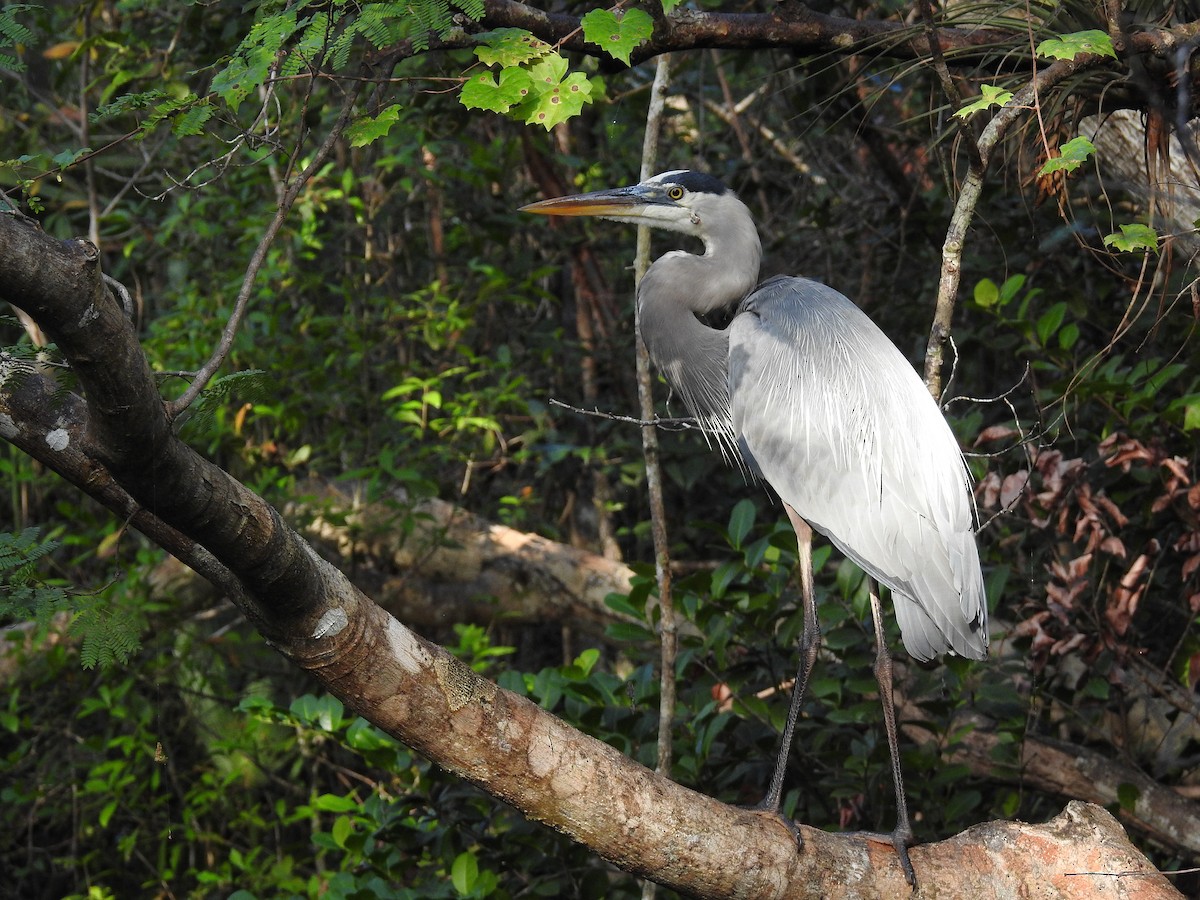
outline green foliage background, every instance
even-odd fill
[[[570,414],[549,401],[632,413],[631,233],[618,225],[532,222],[514,211],[552,187],[585,190],[635,181],[650,72],[604,68],[494,33],[477,46],[457,43],[461,16],[479,16],[476,4],[334,4],[213,10],[133,1],[103,6],[9,6],[0,12],[0,65],[10,77],[0,107],[0,187],[55,236],[96,239],[108,272],[134,293],[145,347],[170,396],[211,353],[281,188],[330,129],[347,80],[402,39],[444,52],[395,59],[356,110],[356,124],[299,198],[256,280],[252,306],[226,370],[192,411],[181,433],[199,449],[281,506],[314,480],[342,480],[406,514],[414,501],[437,495],[513,526],[596,549],[610,530],[625,560],[651,559],[639,434],[630,426]],[[9,501],[0,519],[1,612],[13,625],[0,727],[0,865],[18,896],[622,897],[639,894],[632,880],[437,769],[302,684],[229,607],[154,588],[161,553],[10,447],[0,455]],[[952,393],[950,415],[979,478],[989,596],[1004,639],[986,667],[955,660],[908,682],[939,740],[904,752],[919,837],[932,839],[993,816],[1047,817],[1062,803],[1021,785],[1014,766],[1025,733],[1061,735],[1141,766],[1168,784],[1194,774],[1196,760],[1109,728],[1127,704],[1123,688],[1150,669],[1193,693],[1197,679],[1195,441],[1200,409],[1188,312],[1179,307],[1191,270],[1164,269],[1156,293],[1134,291],[1145,254],[1108,254],[1102,242],[1114,225],[1101,187],[1085,170],[1073,183],[1069,217],[1005,182],[986,192],[967,253]],[[899,66],[862,73],[844,60],[765,53],[689,55],[677,68],[661,168],[703,167],[733,184],[758,215],[767,254],[763,275],[801,271],[854,296],[915,361],[922,357],[951,197],[933,77]],[[695,626],[681,648],[676,777],[732,802],[754,803],[763,789],[786,703],[757,693],[790,678],[798,629],[792,536],[769,497],[689,436],[663,436],[672,539],[679,560],[706,563],[678,580],[679,606]],[[787,810],[809,823],[879,830],[892,827],[891,785],[876,705],[862,574],[823,548],[817,558],[826,648],[799,733]],[[509,624],[500,608],[491,622],[459,623],[436,635],[478,669],[646,763],[654,764],[658,684],[651,630],[615,625],[603,645],[565,654]],[[944,761],[962,738],[945,723],[964,705],[988,715],[1000,740],[992,779]],[[540,64],[554,70],[544,96],[490,106],[468,91],[516,85]],[[562,130],[527,128],[556,89],[589,85]],[[736,130],[719,118],[725,84],[739,96],[763,92]],[[654,585],[645,566],[633,594],[612,604],[640,617]],[[42,640],[61,620],[68,615],[84,642]],[[20,326],[5,320],[0,339],[31,354]],[[570,266],[586,269],[591,295],[573,291]],[[1126,585],[1133,561],[1150,553],[1154,564]],[[632,32],[617,31],[610,50],[628,54]]]

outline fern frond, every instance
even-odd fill
[[[200,396],[190,410],[190,415],[182,427],[194,435],[207,433],[213,428],[216,412],[236,392],[240,398],[249,403],[259,403],[269,401],[274,382],[268,374],[261,370],[248,370],[228,375],[213,382]]]
[[[34,34],[28,27],[17,21],[16,15],[34,9],[34,6],[27,4],[13,4],[0,7],[0,51],[5,48],[31,44],[34,40]],[[16,55],[0,52],[0,67],[15,72],[23,72],[26,68],[25,63]]]
[[[71,633],[81,636],[80,660],[83,667],[89,669],[99,666],[104,667],[125,663],[140,647],[140,622],[134,622],[123,615],[118,615],[96,603],[80,611],[70,628]]]

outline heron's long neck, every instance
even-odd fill
[[[716,434],[723,449],[736,451],[733,441],[728,388],[728,332],[707,326],[696,315],[733,307],[756,286],[761,253],[758,235],[748,213],[723,223],[720,237],[706,239],[706,253],[701,256],[674,250],[659,259],[649,268],[639,288],[638,303],[642,336],[653,361],[691,411],[709,431]]]

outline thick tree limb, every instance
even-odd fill
[[[104,286],[96,248],[81,240],[59,242],[10,215],[0,215],[0,296],[28,312],[57,343],[77,373],[88,403],[74,410],[86,423],[57,437],[49,452],[76,451],[102,465],[137,504],[211,553],[245,588],[238,601],[262,634],[295,664],[311,672],[350,708],[443,766],[628,870],[700,897],[825,897],[906,896],[907,888],[891,847],[802,827],[805,848],[798,853],[789,829],[773,817],[730,807],[653,774],[614,749],[572,729],[531,702],[486,682],[448,653],[408,630],[353,587],[341,573],[325,562],[262,499],[175,439],[134,331]],[[989,822],[942,843],[915,848],[911,857],[922,879],[942,896],[1094,897],[1103,889],[1146,899],[1178,895],[1129,843],[1116,821],[1101,809],[1072,803],[1063,814],[1045,826]],[[15,420],[3,424],[6,439],[20,430]],[[0,395],[11,393],[11,375],[0,387]]]
[[[958,25],[914,25],[905,21],[850,18],[820,13],[799,2],[784,2],[765,13],[736,13],[678,8],[669,15],[659,15],[651,37],[631,53],[633,66],[665,53],[707,48],[739,50],[787,49],[798,55],[834,54],[901,60],[931,61],[939,55],[949,69],[986,67],[992,76],[1029,70],[1030,33],[1022,23],[1007,27],[987,27],[969,22]],[[477,25],[486,30],[508,27],[523,28],[547,42],[577,53],[609,59],[601,48],[584,40],[578,15],[546,11],[518,0],[486,0],[484,17]],[[1200,21],[1178,23],[1169,28],[1154,26],[1122,32],[1114,43],[1119,59],[1137,56],[1150,61],[1169,59],[1179,50],[1191,47],[1200,34]],[[1106,91],[1103,100],[1112,108],[1123,106],[1141,108],[1148,102],[1144,93],[1116,84]],[[414,55],[411,43],[378,52],[380,61]],[[435,49],[468,46],[473,39],[465,33],[431,46]],[[1190,93],[1194,105],[1200,101],[1200,72],[1193,71]],[[1176,89],[1174,77],[1164,71],[1160,88],[1169,93]]]
[[[1187,854],[1200,855],[1200,803],[1192,801],[1134,769],[1080,746],[1035,735],[1026,735],[1020,746],[1018,769],[997,764],[995,753],[1001,748],[994,724],[981,715],[963,710],[944,731],[962,736],[948,761],[965,764],[979,777],[1030,786],[1053,795],[1074,798],[1108,807],[1121,805],[1120,789],[1124,784],[1136,788],[1138,797],[1132,808],[1121,808],[1119,815],[1124,822],[1162,845]],[[934,739],[924,722],[928,719],[919,706],[898,696],[898,717],[906,737],[918,743]]]
[[[355,584],[370,586],[374,597],[391,610],[403,610],[406,620],[429,627],[451,621],[489,621],[499,609],[508,621],[565,621],[598,635],[616,616],[603,602],[610,593],[628,593],[633,573],[628,565],[483,519],[442,500],[422,501],[414,510],[413,530],[402,537],[392,525],[396,511],[385,503],[361,504],[332,486],[316,487],[319,502],[337,513],[338,525],[319,513],[305,531],[355,569]]]
[[[834,51],[843,54],[875,52],[898,58],[929,58],[927,32],[900,22],[838,17],[819,13],[800,3],[788,3],[769,13],[723,13],[680,9],[658,21],[653,36],[632,52],[633,65],[667,52],[708,48],[742,49],[787,48],[803,53]],[[488,27],[516,27],[528,30],[544,40],[578,52],[597,54],[599,48],[584,41],[577,16],[546,12],[515,0],[486,0],[484,24]],[[994,50],[999,45],[1013,40],[1012,32],[982,28],[942,28],[937,31],[940,47],[946,54],[971,54],[977,62],[980,49]]]

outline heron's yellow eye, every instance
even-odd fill
[[[681,200],[685,193],[684,188],[677,186],[673,186],[668,189],[667,194],[670,199],[676,201]]]

